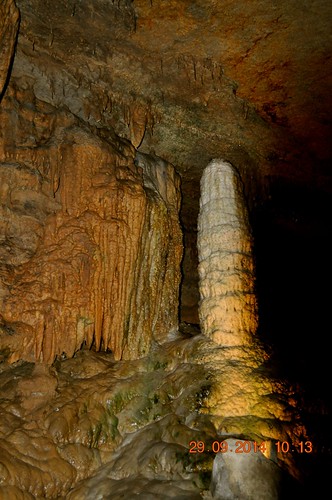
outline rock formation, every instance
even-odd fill
[[[19,12],[13,0],[3,0],[0,4],[0,102],[2,97],[5,86],[9,78],[10,69],[14,55],[14,50],[17,37],[19,22]]]
[[[200,321],[203,332],[210,337],[217,343],[224,346],[242,346],[250,344],[257,328],[257,315],[256,300],[254,290],[254,275],[251,236],[247,210],[243,196],[243,186],[238,174],[230,163],[219,160],[214,160],[205,168],[201,181],[200,210],[198,224],[198,238],[200,293]]]
[[[258,468],[297,477],[300,470],[313,499],[317,484],[328,484],[329,416],[327,403],[329,354],[320,342],[305,343],[302,338],[323,335],[329,325],[329,297],[312,292],[324,288],[328,266],[321,273],[313,263],[329,261],[331,118],[331,1],[311,0],[300,6],[295,2],[189,0],[0,0],[0,489],[1,499],[67,498],[80,500],[101,496],[154,498],[210,498],[209,485],[214,495],[246,494],[247,456],[223,456],[212,453],[212,443],[237,439],[267,444],[266,461],[256,454]],[[258,329],[251,236],[240,177],[244,184],[254,236],[260,324]],[[202,204],[199,225],[199,274],[197,251],[197,220],[202,172]],[[312,453],[292,453],[308,440],[312,443]],[[198,326],[199,276],[201,297],[200,312],[203,335]],[[211,158],[226,158],[230,163],[215,160],[203,171]],[[263,340],[269,345],[272,356],[267,356]],[[186,248],[179,273],[183,242]],[[178,328],[178,309],[184,322]],[[233,471],[242,473],[240,485]],[[197,442],[206,451],[197,453]],[[297,489],[292,498],[303,498]]]
[[[233,438],[229,438],[223,442],[232,452],[218,454],[214,460],[211,487],[213,498],[225,500],[233,500],[236,498],[243,500],[280,500],[280,481],[281,471],[275,463],[265,458],[263,454],[255,449],[258,444],[247,440],[245,444],[248,450],[246,453],[233,453],[239,446],[240,441]]]
[[[200,210],[198,224],[198,246],[200,289],[200,319],[202,331],[211,338],[216,347],[213,358],[217,367],[213,387],[207,404],[214,418],[221,440],[228,436],[241,437],[251,446],[252,440],[264,443],[264,447],[274,448],[274,441],[285,440],[304,431],[292,423],[287,406],[281,398],[276,397],[279,391],[277,385],[261,368],[268,358],[257,338],[258,315],[255,291],[255,275],[253,257],[253,244],[249,220],[240,175],[230,163],[222,160],[212,160],[204,170],[201,181]],[[248,453],[235,453],[236,438],[224,441],[230,443],[228,454],[217,456],[214,462],[211,487],[215,498],[254,498],[257,489],[257,498],[278,499],[278,486],[280,479],[280,471],[276,465],[250,448]],[[209,357],[203,357],[205,363]]]
[[[178,323],[178,301],[182,239],[178,216],[180,201],[179,178],[170,164],[148,157],[135,163],[135,150],[127,141],[119,139],[112,131],[90,129],[69,113],[33,99],[30,88],[18,89],[11,86],[3,100],[0,115],[2,125],[0,141],[1,209],[1,327],[0,348],[10,360],[41,360],[51,363],[59,355],[71,356],[84,344],[113,352],[116,359],[138,357],[148,352],[152,339],[163,340]]]

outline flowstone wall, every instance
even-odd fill
[[[56,356],[65,354],[69,358],[84,344],[113,352],[116,359],[132,359],[146,354],[153,339],[162,341],[178,324],[178,299],[182,250],[182,237],[178,216],[180,201],[180,179],[171,165],[146,155],[149,161],[135,161],[136,151],[131,144],[108,131],[89,128],[68,112],[35,99],[27,81],[21,80],[9,86],[0,109],[1,132],[0,139],[0,209],[1,217],[0,258],[0,349],[4,358],[13,362],[19,359],[52,363]]]

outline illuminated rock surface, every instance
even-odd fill
[[[220,160],[214,160],[205,168],[201,181],[200,209],[198,223],[198,247],[200,288],[200,322],[203,332],[214,340],[219,345],[233,347],[251,346],[257,330],[257,310],[255,292],[255,273],[253,263],[253,249],[251,231],[248,218],[248,213],[243,194],[243,185],[238,174],[230,163]]]
[[[201,498],[202,492],[208,499],[211,470],[215,453],[211,451],[213,442],[227,438],[227,425],[243,430],[247,437],[260,442],[271,435],[271,428],[276,439],[290,437],[294,413],[287,411],[291,398],[282,386],[275,386],[272,394],[266,385],[264,398],[269,399],[269,415],[252,416],[252,429],[241,414],[226,418],[230,411],[230,405],[219,408],[219,416],[211,414],[210,397],[213,389],[224,393],[225,387],[215,383],[215,377],[224,372],[218,359],[223,356],[220,348],[198,332],[187,328],[159,347],[155,347],[150,356],[134,361],[114,361],[113,355],[85,350],[79,352],[71,359],[56,362],[53,367],[25,362],[10,365],[2,364],[0,376],[0,388],[2,397],[0,439],[0,498],[66,498],[71,499],[110,498],[131,498],[138,492],[146,498]],[[205,446],[205,453],[189,453],[190,441],[202,442]],[[270,419],[277,407],[280,415]],[[258,430],[257,421],[261,424]]]
[[[266,1],[164,0],[16,0],[0,0],[0,498],[7,500],[57,498],[124,498],[208,498],[213,460],[212,443],[232,438],[268,444],[267,458],[277,460],[284,487],[281,498],[315,498],[318,484],[328,492],[331,459],[328,367],[331,359],[323,335],[330,330],[329,296],[319,293],[329,283],[331,180],[331,2],[312,0],[300,4],[283,0],[272,5]],[[253,312],[245,325],[240,317],[218,314],[219,330],[215,337],[209,321],[202,328],[216,343],[198,331],[198,291],[197,220],[202,172],[212,158],[225,158],[238,169],[253,225],[260,313],[256,337],[257,316]],[[314,452],[275,454],[275,442],[296,443],[309,439]],[[189,453],[190,440],[206,444],[204,453]],[[226,280],[226,289],[245,288],[242,279]],[[247,215],[235,202],[231,206],[247,225]],[[250,295],[252,283],[251,263],[246,259]],[[177,335],[178,315],[194,327],[184,323]],[[21,21],[16,46],[19,8]],[[293,482],[299,476],[305,488]],[[241,239],[243,248],[253,242]],[[214,477],[211,490],[219,489]],[[185,248],[180,274],[182,244]]]
[[[256,442],[246,441],[247,449],[246,453],[235,453],[235,451],[241,449],[239,445],[239,440],[230,438],[224,441],[232,452],[219,454],[214,461],[212,474],[211,489],[214,498],[219,498],[225,500],[233,500],[237,498],[245,500],[278,500],[280,496],[279,486],[281,478],[281,472],[277,465],[262,454],[254,448]]]
[[[198,224],[198,246],[200,289],[201,297],[199,311],[202,332],[220,347],[219,357],[214,359],[214,363],[220,363],[217,373],[218,381],[209,399],[213,412],[222,413],[229,422],[225,425],[226,432],[232,433],[232,418],[235,418],[235,433],[245,433],[246,421],[254,428],[256,422],[259,428],[264,425],[264,419],[274,418],[279,413],[278,404],[271,409],[266,403],[265,396],[273,392],[271,381],[258,369],[268,358],[257,338],[257,327],[258,321],[255,291],[255,275],[252,250],[252,239],[247,210],[243,196],[243,187],[238,174],[230,163],[220,160],[214,160],[205,168],[201,181],[200,210]],[[242,418],[242,429],[238,426],[237,417]]]
[[[8,92],[3,101],[0,116],[3,127],[0,141],[1,201],[1,310],[2,318],[0,348],[9,351],[10,359],[40,360],[52,363],[57,355],[65,354],[71,356],[84,344],[112,350],[116,358],[134,358],[148,352],[152,338],[160,340],[177,326],[177,317],[182,237],[178,219],[180,200],[179,179],[172,166],[164,162],[160,164],[151,157],[144,170],[134,164],[135,150],[131,145],[115,136],[112,131],[93,133],[70,114],[39,102],[29,103],[29,89],[24,92]]]

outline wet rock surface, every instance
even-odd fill
[[[5,498],[66,498],[70,499],[95,498],[133,498],[138,494],[145,498],[208,498],[213,461],[216,455],[212,450],[212,442],[221,442],[232,434],[242,441],[251,439],[260,442],[272,439],[299,438],[303,428],[296,426],[296,414],[288,411],[290,394],[277,383],[264,383],[260,372],[256,378],[260,396],[256,395],[256,409],[260,404],[266,407],[266,398],[270,400],[269,409],[276,417],[271,421],[270,414],[236,407],[236,401],[225,394],[237,386],[240,391],[245,390],[242,378],[233,373],[231,383],[225,376],[227,368],[224,364],[225,352],[190,326],[183,324],[182,331],[161,346],[156,346],[149,356],[135,361],[115,361],[112,355],[83,349],[71,359],[56,361],[53,366],[22,362],[10,365],[2,364],[0,376],[1,392],[1,472],[0,495]],[[296,464],[279,455],[279,467],[292,475],[296,474]],[[216,393],[226,398],[222,404],[216,403]],[[204,453],[198,453],[199,443],[205,443]],[[250,370],[252,375],[259,369],[253,366]],[[252,386],[252,377],[248,384]]]
[[[70,113],[33,99],[30,86],[24,90],[10,88],[3,100],[0,115],[2,126],[0,140],[0,211],[1,303],[0,348],[13,362],[19,359],[53,362],[56,355],[72,356],[83,344],[113,351],[116,358],[134,358],[148,352],[152,339],[142,332],[155,331],[155,339],[161,339],[177,326],[178,299],[182,250],[182,235],[179,223],[180,180],[171,164],[147,155],[138,160],[133,146],[110,131],[91,130]]]
[[[280,498],[315,497],[318,484],[328,492],[331,444],[328,373],[330,357],[323,337],[329,326],[329,299],[321,294],[328,277],[331,179],[330,21],[332,4],[322,0],[301,3],[285,1],[272,5],[261,0],[251,2],[111,0],[83,1],[17,0],[1,0],[0,5],[0,377],[1,388],[0,495],[6,499],[79,498],[118,498],[138,495],[144,498],[209,498],[215,489],[209,489],[214,453],[189,453],[188,439],[208,446],[226,439],[268,443],[274,452],[266,455],[287,475]],[[260,341],[250,347],[217,345],[200,335],[197,327],[183,325],[177,336],[181,253],[185,243],[180,300],[182,319],[198,324],[197,220],[200,176],[211,158],[226,158],[239,170],[254,229],[260,299],[259,336],[275,351],[271,359]],[[314,447],[310,452],[287,450],[275,457],[276,442],[308,450],[307,439]],[[305,484],[300,491],[296,477]]]

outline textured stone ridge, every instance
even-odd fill
[[[214,160],[206,167],[201,180],[201,187],[200,210],[198,224],[198,244],[200,288],[200,316],[201,326],[205,334],[209,336],[220,345],[231,346],[239,346],[248,343],[256,331],[257,325],[256,299],[254,292],[254,274],[252,254],[252,241],[247,211],[243,197],[243,187],[239,176],[234,168],[230,163],[220,160]]]
[[[112,350],[116,359],[139,357],[147,352],[153,339],[162,340],[177,326],[177,314],[182,240],[178,217],[180,199],[179,178],[170,164],[161,165],[150,157],[149,171],[143,173],[144,166],[135,165],[135,148],[109,131],[90,129],[69,113],[33,99],[28,89],[9,88],[2,104],[0,120],[2,124],[0,143],[0,194],[1,228],[0,251],[1,264],[0,277],[0,348],[11,362],[20,359],[52,362],[57,355],[71,356],[84,344],[105,350]],[[163,183],[156,181],[162,175]]]
[[[267,442],[267,436],[280,441],[297,441],[305,439],[291,433],[291,422],[296,416],[291,406],[295,395],[286,391],[281,384],[273,388],[263,383],[253,384],[253,370],[239,375],[239,367],[220,362],[224,349],[186,325],[180,325],[181,334],[150,350],[148,356],[135,360],[116,362],[111,354],[81,349],[72,359],[58,360],[50,367],[42,363],[1,363],[0,371],[0,499],[44,499],[89,500],[97,498],[138,498],[158,500],[211,498],[207,491],[212,468],[212,490],[226,492],[230,486],[235,494],[231,498],[256,498],[255,494],[245,496],[256,482],[258,500],[261,491],[268,500],[268,473],[280,470],[271,460],[265,460],[260,451],[251,456],[246,453],[208,453],[214,443],[227,440],[230,449],[241,448],[229,436],[241,436],[240,441]],[[251,413],[244,418],[241,414],[231,419],[224,416],[239,410],[237,392],[243,401],[254,402]],[[202,442],[206,448],[204,453],[189,453],[191,441]],[[277,454],[284,468],[293,474],[293,465],[285,462],[291,455]],[[265,410],[260,419],[254,417],[262,406]],[[305,457],[310,472],[311,454]],[[221,402],[214,398],[214,391],[219,391]],[[289,498],[303,498],[299,493]],[[225,498],[217,494],[213,498]]]
[[[236,498],[262,500],[276,500],[280,499],[280,490],[279,486],[281,473],[280,469],[274,462],[269,460],[259,451],[255,451],[255,443],[251,441],[246,441],[245,444],[247,452],[242,454],[229,452],[217,454],[213,464],[211,487],[213,498],[227,500],[233,500]],[[229,450],[236,450],[239,445],[239,440],[232,438],[225,440]]]
[[[0,3],[0,102],[8,76],[8,71],[14,56],[14,50],[19,24],[19,12],[13,0],[1,0]]]

